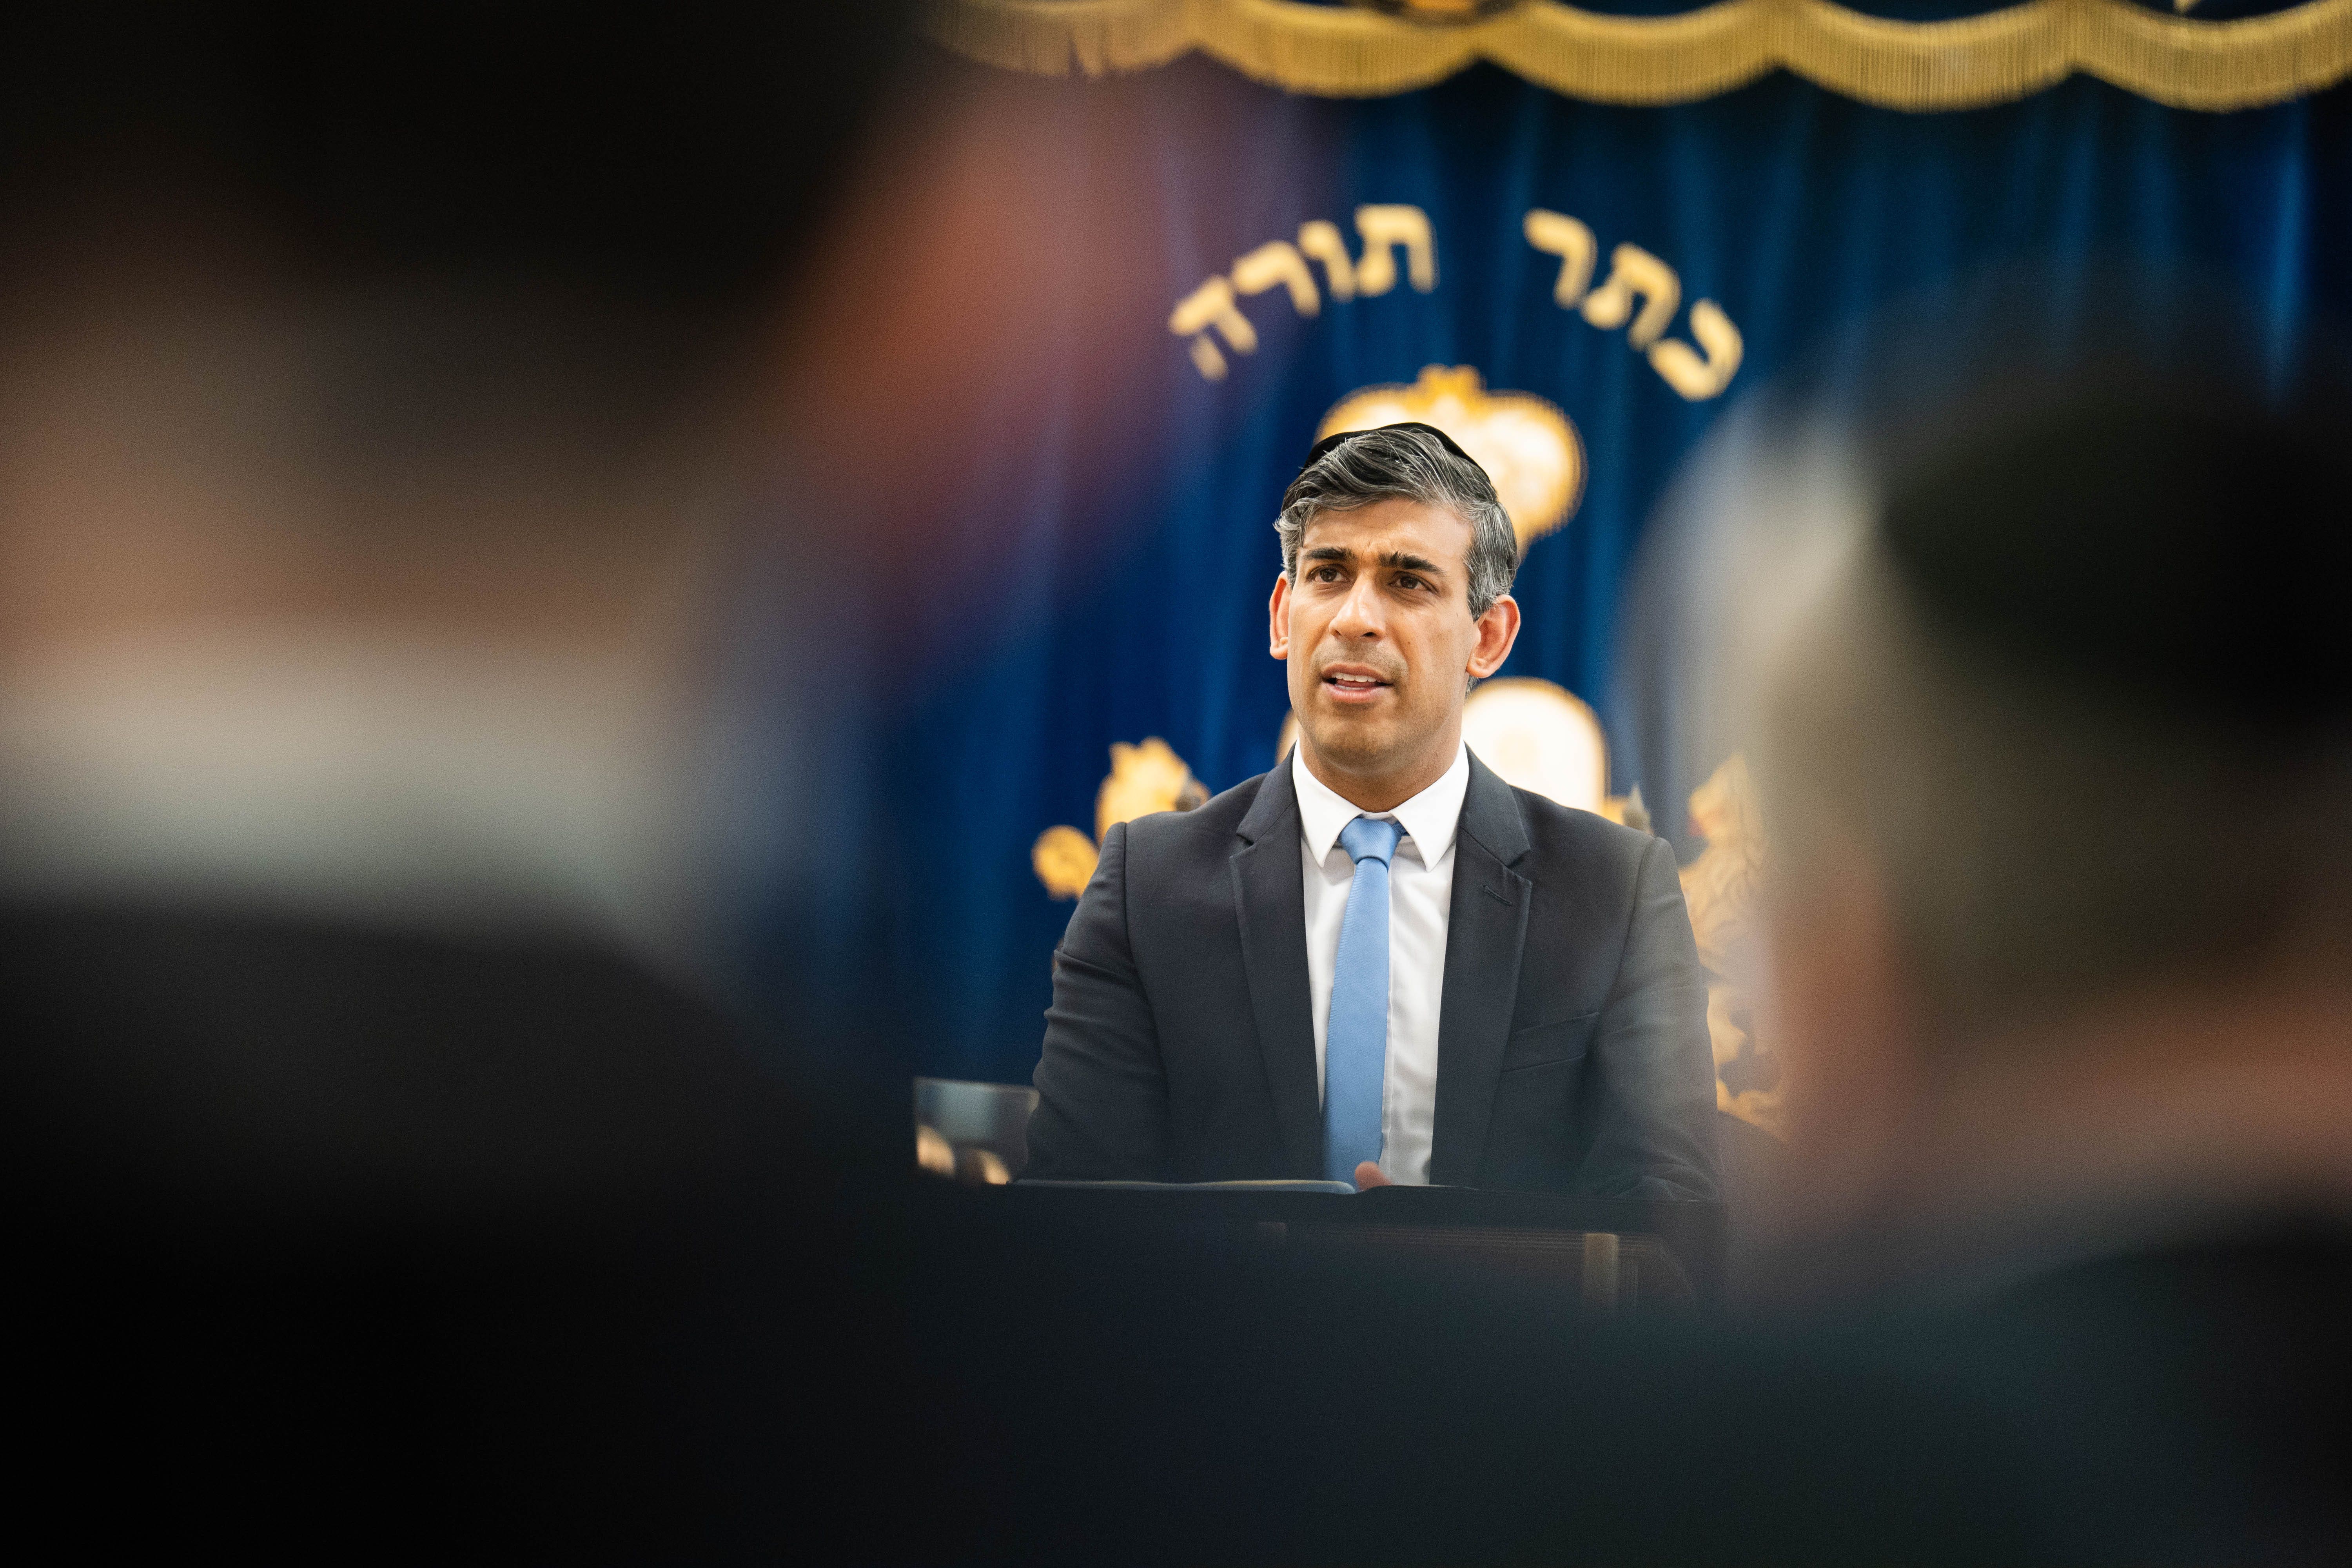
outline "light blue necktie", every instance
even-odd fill
[[[1358,816],[1338,837],[1357,865],[1339,933],[1327,1025],[1324,1102],[1327,1179],[1352,1182],[1359,1162],[1378,1161],[1382,1150],[1382,1110],[1390,989],[1390,862],[1403,832],[1399,822]]]

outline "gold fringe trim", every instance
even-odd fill
[[[2316,91],[2352,75],[2352,0],[2315,0],[2282,12],[2220,23],[2169,16],[2116,0],[2041,0],[1943,23],[1906,23],[1861,15],[1824,0],[1732,0],[1668,17],[1597,16],[1552,0],[1533,0],[1482,22],[1457,27],[1421,26],[1371,12],[1275,0],[931,0],[923,28],[937,43],[982,63],[1036,74],[1092,76],[1153,68],[1196,48],[1263,83],[1322,97],[1381,96],[1432,85],[1483,58],[1566,96],[1600,102],[1653,106],[1706,99],[1781,68],[1857,101],[1913,112],[1963,109],[2021,99],[2081,70],[2168,107],[2214,111],[2256,107]]]

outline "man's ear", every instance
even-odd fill
[[[1275,659],[1287,661],[1290,650],[1290,637],[1288,621],[1289,575],[1286,573],[1278,575],[1269,603],[1269,653]]]
[[[1496,599],[1476,621],[1477,637],[1466,669],[1473,678],[1483,679],[1492,675],[1507,658],[1520,629],[1520,612],[1515,599],[1507,595]]]

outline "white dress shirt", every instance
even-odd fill
[[[1390,980],[1381,1170],[1394,1183],[1426,1185],[1433,1127],[1443,987],[1456,836],[1469,777],[1466,745],[1440,780],[1391,812],[1365,813],[1316,778],[1295,747],[1291,764],[1300,812],[1305,916],[1318,1096],[1324,1080],[1328,1024],[1340,929],[1357,868],[1338,836],[1359,815],[1398,821],[1404,831],[1390,866]]]

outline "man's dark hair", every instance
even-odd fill
[[[1307,524],[1321,513],[1354,510],[1387,499],[1411,500],[1453,510],[1471,526],[1473,538],[1465,561],[1469,610],[1475,618],[1510,591],[1519,557],[1515,531],[1485,469],[1434,431],[1409,424],[1380,427],[1340,440],[1311,460],[1286,491],[1276,524],[1286,574],[1295,582],[1299,544]]]

